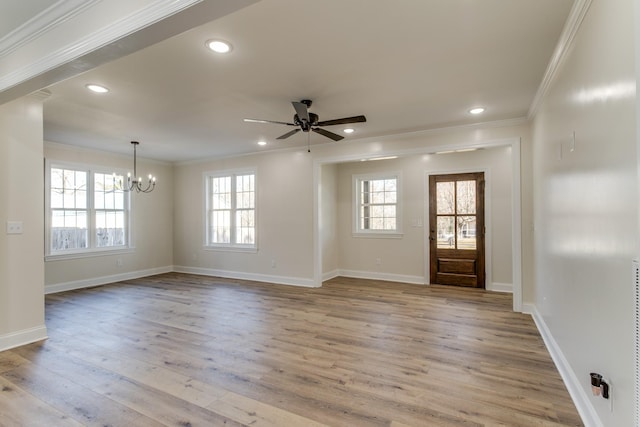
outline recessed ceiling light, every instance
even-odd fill
[[[232,47],[228,42],[221,40],[215,39],[214,39],[206,41],[206,46],[211,50],[217,53],[227,53],[231,51]]]
[[[477,107],[470,110],[469,109],[469,113],[476,115],[479,114],[483,113],[485,110],[485,108],[483,107]]]
[[[352,128],[347,128],[342,131],[345,133],[350,134],[354,132],[354,129]]]
[[[103,86],[95,84],[88,84],[87,83],[86,88],[94,92],[99,93],[104,93],[109,92],[109,89]]]
[[[260,141],[259,140],[258,145],[263,146],[264,146],[268,143],[265,141]]]

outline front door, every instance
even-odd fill
[[[484,229],[484,173],[431,175],[429,179],[429,214],[430,264],[430,284],[450,285],[481,288],[485,288]]]

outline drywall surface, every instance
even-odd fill
[[[43,239],[43,199],[40,185],[43,181],[42,160],[43,133],[42,126],[42,102],[28,96],[0,106],[0,193],[0,350],[47,337],[44,323],[44,264],[42,255]],[[6,228],[8,221],[21,223],[22,231],[17,234],[8,234]]]
[[[633,2],[621,0],[594,0],[571,47],[536,115],[533,126],[533,152],[536,310],[555,342],[554,352],[564,355],[567,373],[573,375],[585,408],[596,413],[603,426],[633,426],[634,379],[633,372],[633,301],[631,267],[638,245],[637,222],[638,215],[636,145]],[[600,372],[612,383],[613,412],[609,401],[590,395],[589,372]]]

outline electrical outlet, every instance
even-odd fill
[[[7,221],[6,226],[6,234],[22,234],[23,232],[23,222],[21,221]]]
[[[123,262],[121,258],[118,258],[116,261],[116,265],[119,267],[121,267],[123,264]]]
[[[275,260],[272,260],[271,263],[271,268],[276,268],[277,266],[277,264]]]
[[[381,265],[381,260],[380,258],[376,258],[375,260],[375,264],[377,265]]]

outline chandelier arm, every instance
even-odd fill
[[[134,191],[138,192],[147,193],[151,192],[155,187],[156,183],[156,179],[153,175],[149,175],[148,180],[146,187],[143,187],[142,177],[137,177],[137,146],[140,143],[136,141],[131,141],[131,143],[134,147],[134,164],[133,177],[129,173],[127,179],[127,188],[123,188],[123,191],[130,192]]]

